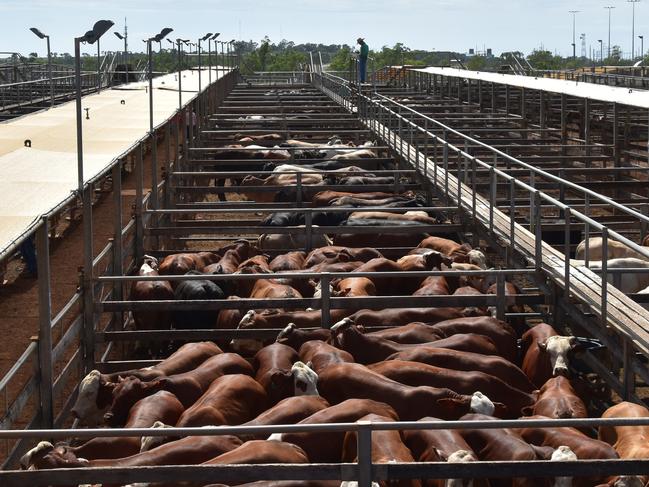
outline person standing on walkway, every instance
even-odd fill
[[[358,38],[356,42],[360,45],[359,64],[359,83],[365,83],[366,79],[366,75],[367,61],[369,53],[369,46],[365,43],[364,38]]]

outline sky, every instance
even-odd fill
[[[52,52],[73,52],[73,37],[82,35],[99,19],[113,19],[116,30],[123,31],[125,16],[128,22],[129,50],[143,51],[144,45],[140,40],[159,32],[164,26],[175,29],[169,36],[195,39],[209,32],[221,32],[221,39],[261,40],[266,34],[273,42],[284,38],[297,42],[320,42],[328,44],[353,43],[361,35],[373,49],[401,42],[411,48],[431,50],[467,52],[471,48],[492,48],[495,55],[505,51],[519,50],[528,53],[541,46],[562,55],[572,54],[572,17],[568,10],[579,10],[576,19],[577,55],[581,50],[580,33],[586,33],[587,49],[599,50],[598,38],[608,42],[608,11],[603,7],[612,5],[611,44],[621,46],[624,52],[631,52],[632,5],[625,0],[356,0],[288,0],[266,1],[238,0],[0,0],[0,16],[4,28],[0,32],[0,51],[45,54],[45,43],[28,31],[29,27],[36,27],[51,36]],[[639,35],[649,34],[649,0],[636,3],[636,51],[640,49]],[[124,49],[120,40],[110,33],[102,39],[101,51]],[[96,46],[86,46],[85,52],[96,52]]]

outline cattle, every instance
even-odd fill
[[[189,280],[178,283],[175,289],[174,294],[175,299],[183,301],[188,300],[217,300],[226,298],[225,293],[217,284],[209,280],[205,279],[203,280]],[[182,310],[173,312],[173,319],[175,328],[180,329],[205,328],[213,328],[218,317],[218,311],[197,309],[190,311]],[[200,271],[189,271],[185,275],[203,275]]]
[[[633,459],[644,460],[649,459],[649,426],[606,426],[604,425],[599,427],[598,438],[613,446],[621,459]],[[614,418],[649,418],[649,410],[645,406],[625,401],[608,408],[601,417],[605,419]],[[649,481],[649,475],[645,475],[640,478],[643,486]]]
[[[336,288],[336,295],[340,297],[376,296],[376,287],[373,282],[373,281],[365,277],[349,277],[337,280],[332,280],[331,284]]]
[[[566,427],[540,428],[530,427],[517,430],[524,440],[534,445],[541,446],[548,446],[556,449],[562,446],[568,446],[576,455],[578,459],[617,459],[619,456],[613,447],[603,441],[592,439],[580,431],[574,428]],[[572,480],[575,487],[582,487],[590,486],[605,481],[604,477],[596,474],[592,477],[583,477]],[[527,419],[548,419],[543,416],[531,416]]]
[[[370,433],[371,437],[371,460],[373,464],[398,463],[414,463],[415,461],[411,452],[403,441],[402,435],[399,431],[393,430],[375,430]],[[358,461],[357,436],[357,432],[346,432],[343,445],[342,461],[346,463],[354,463]],[[421,481],[417,479],[391,480],[383,484],[398,487],[421,487]],[[362,417],[357,421],[361,422],[368,421],[373,423],[388,422],[394,422],[393,418],[370,414]]]
[[[432,225],[438,223],[436,219],[429,216],[425,212],[417,211],[409,211],[402,214],[382,211],[356,211],[349,215],[349,219],[366,219],[377,220],[382,219],[390,221],[396,221],[417,222],[429,225]]]
[[[285,345],[292,347],[294,350],[299,351],[301,346],[305,343],[312,340],[325,341],[329,340],[331,336],[331,333],[329,329],[321,328],[310,330],[303,330],[296,327],[294,323],[289,323],[284,329],[279,332],[276,341]]]
[[[303,248],[307,248],[307,238],[304,225],[300,225],[295,233],[281,234],[263,234],[258,237],[258,247],[263,250],[281,250]],[[311,237],[311,245],[314,247],[319,247],[331,245],[332,241],[327,235],[314,233]],[[317,225],[313,225],[312,228],[317,228]]]
[[[393,360],[368,365],[369,369],[397,382],[411,386],[426,386],[450,389],[461,394],[471,394],[476,391],[481,391],[491,399],[504,404],[507,410],[506,415],[510,418],[520,417],[522,409],[530,407],[535,404],[535,396],[516,389],[498,378],[481,372],[471,371],[458,371],[446,368],[442,368],[420,363]]]
[[[428,415],[438,416],[447,419],[456,419],[463,414],[472,411],[493,413],[494,405],[489,399],[476,391],[473,395],[466,395],[458,394],[448,389],[424,386],[414,387],[405,385],[387,378],[359,364],[349,363],[342,363],[330,367],[323,371],[319,378],[319,390],[322,396],[332,404],[337,404],[348,398],[370,399],[385,402],[395,409],[401,420],[415,420]]]
[[[413,429],[404,431],[404,440],[417,462],[432,462],[445,461],[449,463],[465,463],[477,461],[477,456],[461,435],[459,430],[443,429]],[[435,480],[428,479],[423,482],[426,487],[489,487],[486,479],[451,479],[441,483]],[[432,417],[425,417],[418,420],[424,422],[434,422],[442,420]]]
[[[548,380],[539,391],[538,397],[534,405],[524,410],[524,414],[545,416],[558,419],[575,418],[584,418],[588,417],[588,412],[585,404],[575,392],[569,380],[561,375]]]
[[[223,454],[213,459],[203,463],[203,465],[211,465],[222,464],[226,465],[235,464],[290,464],[307,463],[310,461],[304,451],[297,445],[280,441],[250,440],[239,447]]]
[[[113,400],[110,409],[104,416],[107,423],[114,427],[122,425],[125,420],[132,405],[137,401],[158,391],[169,391],[179,399],[185,408],[191,407],[205,392],[213,381],[225,374],[244,374],[252,376],[254,372],[252,366],[244,359],[237,354],[229,353],[221,353],[210,358],[191,371],[159,378],[146,382],[132,376],[120,379],[112,393]]]
[[[443,321],[465,317],[461,308],[393,308],[378,310],[361,310],[354,313],[348,317],[355,323],[362,326],[400,326],[414,322],[422,322],[430,324],[434,324]]]
[[[521,461],[544,460],[550,459],[554,448],[541,448],[531,445],[514,430],[505,428],[493,429],[475,429],[467,428],[459,431],[462,436],[481,461]],[[518,487],[540,485],[538,481],[522,478],[504,479],[490,478],[489,482],[492,487]],[[473,421],[478,420],[496,420],[492,416],[481,414],[468,414],[463,416],[461,420]]]
[[[135,403],[128,413],[128,420],[123,424],[124,428],[148,428],[158,421],[174,425],[184,411],[184,407],[174,395],[166,391],[160,391],[150,396],[141,399]],[[100,437],[94,438],[76,447],[70,447],[64,444],[57,444],[57,451],[62,454],[71,454],[78,458],[83,458],[87,460],[124,458],[140,452],[141,442],[140,437]]]
[[[203,268],[203,272],[206,274],[230,274],[234,273],[242,262],[258,254],[260,252],[246,240],[240,240],[231,245],[222,248],[219,252],[222,252],[222,256],[220,260]],[[224,284],[224,281],[218,281],[221,286]]]
[[[423,296],[446,295],[450,295],[449,285],[446,278],[443,276],[427,276],[422,282],[417,290],[412,294],[415,296]]]
[[[186,409],[176,424],[177,427],[192,427],[212,425],[230,425],[239,424],[251,420],[264,410],[267,404],[267,396],[262,386],[249,376],[240,374],[225,375],[213,381],[207,391],[190,408]]]
[[[422,323],[410,323],[410,324],[398,327],[388,328],[377,331],[367,332],[365,336],[377,337],[403,344],[419,344],[439,340],[447,337],[447,335],[440,331],[437,331],[432,327]]]
[[[364,148],[343,154],[337,154],[331,157],[332,160],[347,160],[360,159],[377,158],[378,156],[377,151],[368,148]],[[371,147],[375,144],[367,143],[363,146],[367,147]]]
[[[382,258],[382,254],[375,249],[371,248],[352,248],[337,246],[324,246],[312,250],[307,256],[303,268],[308,269],[312,268],[318,264],[325,263],[332,264],[346,262],[354,262],[359,261],[364,263],[376,258]]]
[[[306,257],[306,253],[301,251],[293,251],[285,254],[278,255],[269,263],[269,267],[272,272],[288,272],[301,270],[305,267]]]
[[[197,271],[202,272],[205,267],[211,264],[218,262],[220,258],[217,254],[210,252],[199,252],[195,253],[184,253],[168,255],[160,263],[158,271],[160,275],[183,275],[190,271]]]
[[[79,424],[95,425],[103,421],[103,414],[112,402],[112,392],[115,387],[120,375],[137,377],[143,380],[152,380],[159,377],[191,371],[209,358],[222,352],[220,348],[211,342],[198,342],[184,345],[169,357],[156,365],[142,369],[131,370],[109,375],[103,374],[96,370],[91,371],[80,383],[77,399],[70,413],[81,422]]]
[[[318,395],[299,395],[285,398],[272,407],[268,409],[255,418],[247,422],[242,424],[242,426],[262,426],[284,424],[294,424],[330,406],[325,399]],[[247,440],[254,439],[258,439],[269,436],[267,434],[255,434],[251,435],[238,435],[243,439]]]
[[[512,362],[516,362],[518,353],[516,332],[506,322],[489,317],[478,316],[447,320],[436,323],[431,327],[433,331],[449,336],[460,333],[472,333],[482,335],[490,338],[495,344],[498,350],[498,354]]]
[[[283,173],[279,173],[262,179],[255,176],[249,175],[243,178],[240,185],[241,189],[241,193],[247,200],[259,203],[273,203],[281,187],[290,186],[294,186],[298,183],[296,174]],[[324,177],[320,174],[300,174],[301,183],[305,186],[315,186],[324,184]],[[268,190],[263,191],[259,188],[264,188]]]
[[[468,253],[473,249],[467,244],[461,244],[449,239],[441,237],[432,236],[423,240],[419,243],[418,248],[425,248],[437,251],[448,256],[456,262],[468,262]]]
[[[275,404],[284,398],[295,395],[296,392],[301,392],[296,386],[297,377],[294,377],[293,364],[297,363],[299,358],[297,352],[290,347],[279,343],[274,343],[262,348],[255,354],[254,359],[255,368],[257,372],[255,378],[264,388],[268,396],[271,405]],[[317,395],[316,383],[314,382],[309,384],[310,393],[306,395]],[[314,380],[317,381],[317,375]]]
[[[486,307],[472,306],[468,306],[461,309],[464,316],[470,317],[487,316],[488,312]],[[453,293],[454,296],[483,296],[483,293],[473,287],[469,285],[464,285],[457,288]],[[453,282],[454,279],[448,278],[449,281]],[[469,265],[467,264],[460,264],[463,265]],[[463,280],[466,278],[460,278]]]
[[[602,237],[590,237],[587,243],[585,240],[579,243],[575,252],[575,259],[584,260],[585,256],[586,245],[588,245],[589,253],[589,261],[602,261],[603,240]],[[644,255],[634,250],[622,243],[612,239],[607,239],[607,260],[621,258],[634,258],[642,260],[649,260]]]
[[[151,300],[156,301],[174,299],[174,291],[169,281],[163,280],[158,280],[154,281],[137,281],[131,288],[129,300],[134,301],[147,301]],[[152,330],[157,329],[162,330],[171,329],[172,323],[171,313],[165,310],[157,311],[155,310],[143,311],[136,310],[132,312],[134,324],[136,330]],[[158,276],[158,260],[153,257],[145,255],[143,263],[138,271],[138,276]],[[153,351],[151,343],[145,346]]]
[[[292,323],[297,328],[315,328],[321,326],[321,313],[319,310],[307,311],[283,311],[276,309],[266,309],[261,311],[249,310],[243,317],[239,323],[238,328],[243,329],[275,328],[282,329]],[[348,315],[352,311],[340,309],[333,309],[330,313],[333,321],[342,319]]]
[[[391,185],[395,184],[395,178],[391,176],[374,176],[366,175],[351,176],[336,178],[330,174],[325,180],[330,184],[338,184],[342,186],[378,185]]]
[[[499,356],[480,354],[426,346],[420,346],[398,352],[387,357],[386,360],[398,360],[419,362],[439,367],[443,367],[461,371],[480,371],[496,377],[516,388],[527,393],[532,392],[535,388],[521,369],[509,361]]]
[[[274,434],[272,438],[297,445],[303,449],[312,463],[331,463],[340,462],[345,432],[301,432]],[[353,399],[345,400],[315,413],[301,421],[297,424],[324,424],[353,422],[368,414],[372,413],[398,420],[399,418],[393,408],[382,402],[366,399]]]
[[[541,387],[552,377],[559,375],[568,376],[569,372],[569,354],[577,345],[577,339],[572,336],[559,336],[555,330],[549,325],[541,323],[527,331],[522,337],[522,343],[524,354],[522,369],[529,378],[537,387]]]
[[[649,287],[649,261],[642,259],[628,257],[626,258],[617,258],[608,260],[607,265],[607,269],[647,269],[647,272],[621,272],[616,274],[610,273],[607,277],[608,282],[616,285],[619,290],[625,293],[636,293],[648,287]],[[602,263],[599,261],[591,261],[588,266],[591,270],[602,270]],[[582,266],[586,263],[582,261],[571,260],[571,264],[577,266]]]
[[[220,435],[218,436],[191,436],[167,443],[153,449],[122,458],[90,460],[78,458],[65,447],[54,446],[50,443],[44,441],[21,458],[21,465],[23,469],[33,468],[37,469],[95,467],[129,467],[175,465],[195,465],[211,459],[240,446],[243,442],[238,438],[231,435]]]
[[[353,326],[352,319],[344,319],[332,326],[332,341],[337,347],[349,352],[357,362],[364,364],[373,363],[385,360],[389,356],[405,350],[422,347],[446,348],[456,350],[492,355],[498,354],[494,342],[485,336],[472,334],[459,334],[430,342],[414,344],[402,344],[377,336],[362,333],[358,326]]]
[[[398,196],[407,199],[411,199],[413,195],[412,193],[405,195],[395,195],[394,193],[376,192],[345,192],[327,190],[315,194],[312,200],[313,207],[323,207],[330,206],[331,202],[341,197],[352,196],[358,199],[377,200]]]
[[[318,375],[331,366],[340,363],[350,363],[354,362],[353,356],[349,353],[324,342],[319,340],[311,340],[304,343],[299,349],[299,357],[302,362],[311,364],[312,368]]]

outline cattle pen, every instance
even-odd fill
[[[343,78],[323,72],[262,73],[242,78],[236,70],[226,74],[187,102],[176,114],[199,113],[197,126],[170,119],[156,128],[153,139],[144,138],[109,168],[115,214],[113,238],[97,255],[88,257],[77,294],[53,317],[49,303],[49,232],[47,215],[36,228],[39,275],[39,334],[0,383],[6,401],[0,436],[6,446],[1,485],[129,484],[139,482],[241,483],[262,480],[353,480],[366,487],[373,481],[422,478],[577,477],[592,475],[647,475],[647,460],[611,460],[478,462],[467,464],[432,462],[376,464],[371,460],[373,430],[464,429],[468,421],[414,421],[160,429],[68,429],[80,379],[93,369],[106,374],[156,365],[161,357],[134,356],[135,343],[253,340],[274,341],[278,328],[158,329],[132,330],[132,314],[141,311],[180,312],[228,310],[241,313],[263,309],[316,310],[321,328],[332,328],[336,311],[430,308],[490,308],[499,320],[549,323],[563,334],[579,336],[583,349],[573,365],[585,374],[592,372],[621,399],[641,403],[649,383],[649,312],[642,305],[649,295],[622,288],[622,274],[645,276],[649,268],[611,268],[604,258],[599,269],[589,268],[589,246],[583,262],[570,261],[580,240],[601,236],[604,256],[610,241],[619,241],[649,260],[649,248],[640,245],[649,230],[648,158],[649,106],[644,92],[638,97],[594,90],[585,96],[558,85],[532,86],[433,68],[406,71],[398,85],[358,88]],[[215,251],[243,240],[256,241],[259,235],[298,236],[296,245],[263,250],[272,257],[288,251],[313,251],[325,241],[358,242],[396,260],[416,246],[422,234],[452,237],[484,250],[492,267],[465,271],[462,276],[487,278],[496,290],[482,295],[413,295],[405,291],[376,296],[348,297],[332,293],[331,283],[349,276],[349,271],[215,274],[207,278],[217,284],[279,279],[320,282],[320,297],[138,300],[128,299],[133,282],[159,281],[161,277],[136,275],[144,256],[163,257],[184,252]],[[19,458],[40,440],[133,436],[272,435],[280,432],[356,432],[358,462],[293,464],[61,468],[52,470],[15,470]],[[344,154],[348,149],[331,149],[331,136],[353,141],[356,147],[371,140],[378,157],[345,160],[385,181],[341,186],[335,178],[354,173],[330,169],[287,169],[291,183],[266,183],[274,174],[269,159],[248,158],[247,152],[272,151],[274,146],[231,149],[235,135],[252,137],[270,133],[311,142],[311,150]],[[390,212],[425,211],[432,219],[425,224],[384,227],[374,224],[345,226],[319,221],[321,209],[311,204],[315,192],[306,179],[315,172],[324,178],[317,191],[375,192],[413,195],[418,205],[391,206]],[[649,425],[649,418],[470,421],[471,428]],[[138,180],[133,218],[125,225],[121,188],[122,166],[129,159]],[[355,277],[407,279],[457,275],[452,269],[396,272],[358,271]],[[143,179],[145,158],[155,145],[154,172],[162,171],[147,195]],[[316,157],[295,154],[304,148],[284,147],[288,158],[280,162],[296,165],[319,162]],[[276,213],[300,216],[300,224],[269,226],[262,221]],[[172,283],[205,280],[206,275],[165,276]],[[331,215],[351,213],[348,206],[326,208]],[[252,175],[265,183],[234,184]],[[518,293],[506,293],[506,282],[517,282]],[[383,206],[365,206],[362,211],[385,211]],[[257,195],[242,201],[242,193]]]

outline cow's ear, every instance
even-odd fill
[[[542,341],[544,342],[537,342],[537,345],[540,350],[545,351],[547,350],[547,345],[546,341]]]
[[[434,450],[436,454],[441,460],[442,461],[446,462],[448,459],[448,457],[440,450],[435,448],[432,450]]]

